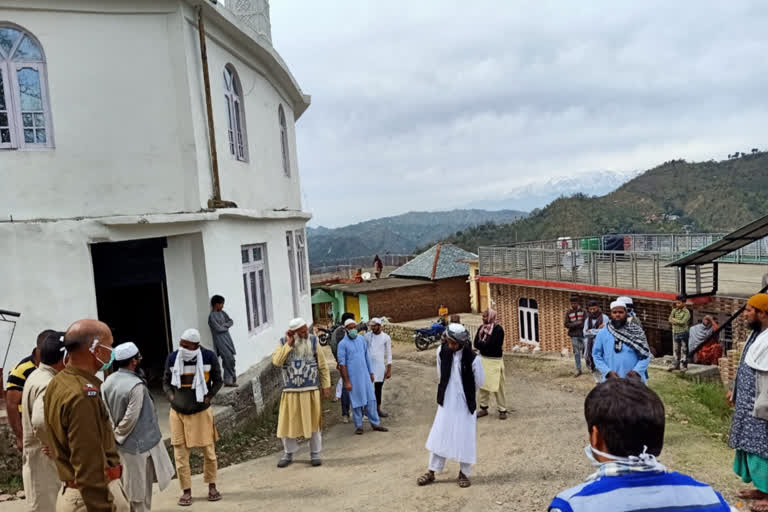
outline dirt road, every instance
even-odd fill
[[[592,470],[583,452],[587,439],[582,410],[584,396],[591,387],[590,377],[571,379],[567,362],[516,360],[507,363],[507,396],[514,411],[506,421],[500,421],[494,413],[478,421],[478,460],[469,490],[456,486],[457,463],[450,462],[436,484],[422,488],[416,486],[416,478],[426,470],[428,454],[424,446],[435,412],[436,377],[433,352],[417,354],[401,347],[396,350],[393,377],[384,388],[384,406],[391,414],[384,424],[391,428],[389,433],[366,432],[363,436],[355,436],[351,425],[335,425],[324,434],[324,466],[316,468],[309,467],[307,446],[303,446],[293,466],[279,470],[275,466],[278,454],[222,469],[219,475],[219,488],[225,498],[219,503],[209,503],[204,500],[205,488],[199,475],[193,481],[195,501],[191,510],[277,510],[466,511],[543,511],[557,492],[582,480]],[[724,446],[707,460],[696,457],[694,476],[718,484],[737,485],[723,460],[730,455]],[[179,491],[176,480],[164,493],[154,496],[153,511],[176,511]],[[691,455],[683,443],[666,448],[662,461],[674,467],[676,463]],[[7,511],[23,510],[16,501]]]

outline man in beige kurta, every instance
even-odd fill
[[[325,398],[330,398],[330,375],[324,353],[320,348],[316,336],[310,335],[306,321],[298,317],[289,323],[289,328],[273,355],[272,361],[275,366],[282,367],[283,381],[283,391],[279,411],[277,437],[282,439],[284,446],[284,453],[278,464],[279,469],[285,467],[293,462],[293,455],[298,449],[297,437],[303,437],[310,440],[311,464],[319,467],[322,463],[320,453],[322,446],[321,430],[322,426],[322,405],[320,393],[321,387]]]
[[[31,511],[47,512],[55,510],[57,495],[60,488],[60,483],[55,463],[51,457],[48,442],[44,411],[44,396],[48,385],[55,375],[64,368],[61,337],[63,333],[50,330],[40,347],[40,363],[38,369],[30,374],[25,384],[22,396],[23,458],[24,464],[22,473],[27,505]]]

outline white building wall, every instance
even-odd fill
[[[168,0],[104,2],[49,2],[30,0],[21,8],[0,7],[0,20],[18,24],[38,38],[45,52],[55,148],[50,150],[22,151],[2,151],[3,185],[0,189],[0,203],[4,206],[0,219],[59,218],[135,213],[199,210],[200,204],[196,173],[189,172],[196,162],[185,67],[178,65],[184,62],[184,48],[175,42],[182,41],[180,3]]]
[[[299,174],[297,163],[295,137],[295,121],[290,99],[271,74],[264,62],[260,61],[229,33],[211,20],[206,20],[207,47],[220,182],[222,199],[235,202],[242,209],[301,209]],[[209,144],[205,112],[201,62],[199,58],[199,35],[194,11],[188,9],[185,13],[187,29],[186,38],[188,51],[189,79],[192,97],[192,112],[200,167],[207,170],[210,162],[207,148]],[[243,92],[248,159],[244,162],[237,160],[230,150],[228,139],[228,120],[223,73],[227,64],[232,65],[239,76]],[[286,116],[290,156],[290,177],[286,177],[283,169],[278,108],[282,104]],[[212,191],[210,173],[202,173],[199,180],[201,201],[206,202]]]
[[[208,283],[208,297],[218,293],[226,298],[225,309],[235,323],[230,330],[237,352],[237,372],[242,373],[249,367],[272,353],[280,337],[283,336],[289,322],[293,317],[293,309],[285,234],[287,230],[303,229],[304,223],[300,221],[250,221],[234,219],[207,224],[203,232]],[[268,326],[252,334],[248,332],[246,306],[242,275],[241,245],[266,244],[269,285],[271,293],[271,320]],[[308,291],[300,299],[301,316],[311,320],[311,300]]]
[[[206,269],[202,237],[199,232],[194,234],[167,237],[167,245],[164,254],[168,295],[171,336],[173,347],[177,348],[183,332],[188,328],[195,328],[200,331],[202,344],[209,349],[213,348],[211,333],[207,325],[207,316],[209,312],[209,301]]]

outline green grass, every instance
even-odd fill
[[[6,478],[0,479],[0,494],[8,494],[15,495],[19,491],[23,491],[23,481],[21,475],[11,475]]]
[[[726,391],[720,382],[706,382],[698,383],[687,380],[682,377],[661,372],[654,372],[649,381],[649,386],[660,395],[665,405],[668,423],[674,422],[699,428],[715,437],[725,441],[730,427],[731,415],[731,409],[725,397]]]

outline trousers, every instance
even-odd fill
[[[375,382],[374,385],[374,390],[378,409],[381,410],[382,402],[382,393],[384,381],[380,382]]]
[[[184,445],[175,445],[173,446],[176,469],[180,485],[182,490],[191,489],[191,469],[189,460],[191,449]],[[215,483],[217,475],[217,458],[214,443],[206,446],[202,447],[204,460],[203,473],[205,483]]]
[[[352,410],[353,421],[356,428],[362,428],[363,420],[363,413],[365,410],[371,425],[379,425],[380,421],[378,415],[377,408],[377,404],[375,400],[370,400],[366,406],[354,408]]]
[[[313,432],[309,441],[311,454],[319,454],[322,450],[322,434],[319,430],[318,432]],[[292,454],[296,452],[299,446],[296,438],[282,438],[285,454]]]
[[[435,454],[435,453],[430,452],[429,464],[428,469],[435,472],[442,472],[445,466],[446,458]],[[472,468],[472,464],[466,463],[460,463],[460,471],[468,478],[471,474]]]
[[[506,400],[504,388],[505,388],[505,376],[503,371],[499,378],[499,386],[497,391],[493,393],[490,392],[481,388],[478,391],[478,404],[481,409],[489,409],[491,395],[493,395],[496,401],[497,408],[499,412],[507,412],[506,404]]]
[[[675,361],[677,367],[681,364],[687,367],[688,361],[688,350],[689,332],[688,331],[675,335],[673,343]]]
[[[87,507],[79,490],[71,488],[66,488],[58,492],[55,511],[58,512],[87,512]],[[123,491],[121,481],[119,479],[111,481],[108,485],[109,490],[113,498],[113,502],[116,512],[131,512],[131,508]]]
[[[235,368],[236,368],[236,361],[234,356],[220,354],[222,363],[223,379],[225,384],[232,384],[236,382],[237,376]]]
[[[584,337],[571,337],[572,345],[574,353],[574,357],[577,371],[581,371],[581,357],[584,352]]]

